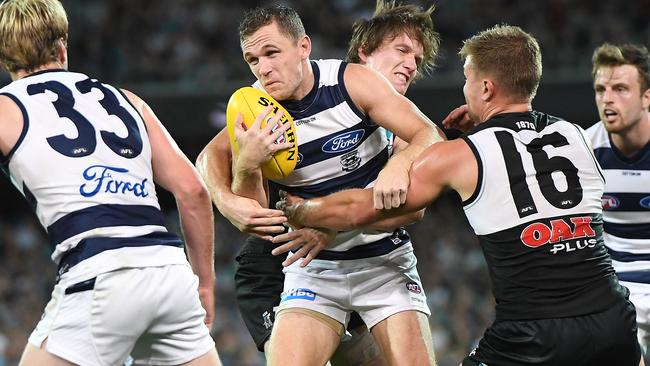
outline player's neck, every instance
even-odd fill
[[[486,121],[496,115],[506,113],[519,113],[528,112],[532,110],[531,104],[526,102],[527,103],[496,103],[487,105],[487,106],[481,116],[481,121]]]
[[[62,69],[66,68],[60,62],[56,61],[55,62],[51,62],[35,68],[31,70],[20,69],[15,72],[10,72],[10,76],[13,81],[18,80],[37,72],[46,70],[57,69]]]
[[[646,113],[639,121],[631,127],[619,133],[611,133],[611,141],[622,154],[628,157],[632,157],[647,145],[650,141],[650,119]]]
[[[315,76],[310,62],[308,58],[303,65],[303,81],[297,90],[295,94],[291,99],[297,100],[301,100],[306,97],[313,88],[315,84]]]

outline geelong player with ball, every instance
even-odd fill
[[[294,60],[302,68],[307,64],[315,68],[299,83],[317,85],[300,101],[281,101],[296,120],[297,135],[300,145],[301,162],[294,173],[290,175],[288,179],[305,168],[313,170],[319,167],[325,169],[329,166],[329,172],[338,171],[338,177],[354,178],[356,174],[362,174],[360,181],[377,174],[383,163],[376,168],[367,166],[367,162],[374,156],[381,158],[387,153],[389,144],[387,135],[383,129],[369,131],[353,128],[337,132],[337,120],[347,123],[356,123],[360,126],[370,129],[377,127],[365,117],[360,122],[357,105],[347,99],[344,92],[350,91],[348,82],[360,88],[359,79],[353,77],[351,82],[344,76],[346,87],[333,81],[338,79],[337,67],[341,67],[341,76],[348,74],[351,67],[356,68],[360,66],[328,61],[335,66],[326,74],[328,64],[309,62],[306,58]],[[415,7],[396,7],[392,4],[384,7],[379,6],[376,18],[382,20],[383,24],[389,26],[382,32],[366,32],[373,29],[375,19],[365,22],[357,28],[361,34],[377,34],[379,42],[375,39],[369,44],[358,34],[360,42],[352,53],[360,57],[359,61],[367,63],[382,73],[393,85],[395,89],[385,89],[385,81],[381,80],[381,87],[376,90],[363,88],[365,92],[381,90],[386,92],[386,98],[379,98],[389,104],[396,98],[400,101],[399,106],[405,100],[393,90],[403,93],[417,74],[431,65],[437,49],[437,38],[433,30],[430,16],[432,8],[424,12]],[[262,209],[259,203],[232,194],[224,183],[230,181],[230,168],[226,168],[216,156],[229,156],[229,149],[222,147],[227,140],[222,132],[208,145],[197,163],[213,194],[213,200],[224,214],[242,229],[263,237],[268,238],[275,228],[274,224],[285,220],[274,210]],[[264,310],[260,298],[266,294],[270,285],[282,277],[280,262],[273,268],[260,265],[253,267],[251,263],[261,263],[261,258],[268,258],[268,252],[273,246],[266,242],[266,248],[248,245],[253,242],[265,243],[255,237],[249,240],[238,257],[239,265],[238,272],[236,276],[239,305],[248,326],[260,349],[266,340],[260,330],[270,329],[271,323],[272,309]],[[410,357],[420,357],[427,363],[432,362],[433,355],[426,318],[423,313],[416,310],[403,311],[391,319],[411,327],[403,332],[414,344]],[[384,237],[397,242],[402,249],[392,253],[401,258],[412,258],[408,241],[403,239],[405,232],[399,230],[396,234],[387,233]],[[308,260],[324,246],[313,246],[313,242],[328,242],[314,235],[315,239],[303,246],[309,250],[299,249],[296,255],[289,258],[284,264],[291,264],[306,253],[307,257],[301,264]],[[239,141],[246,143],[246,137],[264,138],[270,143],[275,142],[275,136],[269,136],[267,131],[260,133],[259,129],[249,129],[241,134],[247,136]],[[386,353],[406,352],[406,338],[403,344],[391,340],[384,345]],[[329,138],[319,137],[312,132],[318,125],[331,130]],[[339,331],[340,327],[325,316],[317,319],[319,323],[325,324],[326,330],[334,328]],[[356,264],[363,265],[368,260],[361,258],[340,261],[353,269]],[[326,98],[339,98],[340,103],[333,108],[322,108],[327,106],[319,105],[327,102]],[[268,159],[271,154],[256,142],[256,150],[260,152],[260,160]],[[308,110],[310,105],[319,115],[306,115],[300,112],[302,102]],[[287,14],[279,14],[279,21],[269,19],[271,25],[287,23]],[[384,120],[404,109],[398,108],[372,120]],[[288,289],[289,297],[308,294],[316,291],[308,292]],[[432,132],[430,123],[415,113],[415,120],[425,121],[425,130]],[[292,82],[293,75],[283,74],[287,71],[280,68],[271,73],[287,75],[288,82]],[[407,101],[408,108],[404,115],[413,117],[414,107]],[[380,324],[372,330],[375,335],[385,332]],[[264,190],[258,189],[253,192],[260,195],[255,199],[264,200]],[[313,267],[318,262],[327,264],[334,261],[318,259],[307,268]],[[276,187],[269,190],[272,195],[277,192],[277,184],[284,180],[270,183]],[[408,118],[393,122],[408,126]],[[306,38],[301,28],[296,40]],[[284,53],[274,49],[268,44],[269,53]],[[280,12],[289,10],[271,8],[269,12]],[[280,290],[270,294],[272,299],[277,298]],[[376,74],[372,73],[369,77],[370,81],[377,80]],[[369,178],[367,182],[359,184],[364,186],[371,183],[374,178]],[[317,88],[319,84],[332,85],[328,88]],[[288,22],[294,21],[298,17],[293,13]],[[254,180],[258,182],[262,181],[258,168],[258,175]],[[253,211],[259,216],[253,217],[245,216]],[[334,151],[338,148],[353,147],[343,151]],[[357,90],[349,95],[361,97]],[[341,295],[345,295],[349,290],[341,288]],[[318,118],[329,113],[330,119]],[[248,279],[254,272],[256,281]],[[405,18],[410,20],[405,24],[399,21]],[[234,159],[240,164],[241,154]],[[258,60],[250,60],[251,68]],[[315,77],[320,78],[321,82],[314,83]],[[385,310],[390,313],[390,306],[384,306]],[[352,116],[357,120],[345,122]],[[399,128],[389,127],[401,134]],[[332,343],[339,343],[336,335]],[[403,283],[399,290],[408,288]],[[355,237],[354,233],[347,233],[351,238]],[[295,360],[286,363],[298,364]],[[351,252],[338,251],[346,255]],[[414,271],[414,267],[406,266],[410,270]],[[258,116],[262,122],[265,116]],[[256,312],[256,316],[246,316]],[[328,355],[318,355],[327,359]],[[415,123],[422,127],[422,122]],[[293,52],[287,48],[286,53]],[[395,247],[392,243],[389,250]],[[270,84],[282,83],[274,81]],[[382,236],[373,231],[374,235]],[[379,254],[376,259],[382,259]],[[280,148],[275,144],[274,149]],[[316,294],[319,301],[320,294]]]

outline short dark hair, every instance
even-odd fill
[[[361,61],[358,52],[361,48],[365,54],[372,54],[387,39],[393,38],[404,33],[419,41],[423,48],[423,60],[418,66],[418,77],[433,69],[440,44],[440,36],[434,29],[434,25],[431,16],[435,8],[433,5],[425,10],[415,5],[396,4],[395,0],[377,0],[376,8],[372,18],[359,20],[353,24],[353,34],[349,44],[347,55],[347,61],[357,63]]]
[[[297,40],[306,34],[303,24],[299,16],[295,10],[286,6],[277,4],[266,7],[258,7],[245,13],[239,27],[240,42],[254,33],[262,27],[270,24],[275,21],[281,32],[295,40]]]
[[[596,73],[599,68],[610,66],[633,65],[638,71],[640,84],[642,92],[650,88],[650,54],[645,46],[638,44],[631,44],[613,45],[608,43],[604,43],[594,51],[592,58],[592,79],[595,80]]]
[[[493,77],[515,97],[525,99],[529,102],[534,98],[542,75],[541,51],[535,37],[516,26],[498,25],[481,32],[469,39],[465,40],[459,54],[463,60],[471,55],[473,64],[479,73],[484,73]]]

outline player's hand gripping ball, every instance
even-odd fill
[[[235,124],[237,113],[241,113],[243,121],[247,128],[250,128],[254,121],[256,116],[268,106],[273,106],[271,112],[266,120],[262,122],[260,129],[264,127],[271,117],[280,111],[284,112],[280,121],[283,125],[289,123],[290,125],[286,132],[277,139],[275,143],[282,143],[286,142],[293,143],[293,147],[283,150],[277,151],[269,161],[262,165],[261,169],[264,176],[269,179],[275,180],[286,178],[295,168],[298,158],[298,152],[295,126],[292,118],[288,112],[276,101],[269,95],[263,91],[252,87],[243,87],[234,92],[230,98],[227,107],[226,115],[227,125],[227,130],[234,153],[237,154],[239,149],[236,141],[234,137],[235,131]]]

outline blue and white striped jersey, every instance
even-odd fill
[[[32,74],[14,82],[0,90],[0,94],[10,97],[22,109],[24,125],[19,141],[7,156],[2,156],[2,168],[35,209],[38,218],[47,232],[53,252],[52,259],[57,263],[74,252],[73,265],[106,250],[132,247],[165,246],[158,256],[141,261],[155,265],[182,262],[186,259],[171,253],[182,253],[182,244],[177,236],[167,232],[157,199],[153,178],[151,148],[143,119],[120,90],[84,75],[63,70],[48,70]],[[121,266],[117,261],[113,264],[105,263],[108,267]],[[138,259],[128,264],[138,266]]]
[[[313,88],[306,97],[299,101],[285,101],[281,102],[294,119],[298,143],[299,159],[295,170],[287,178],[272,182],[273,189],[281,189],[304,198],[318,197],[349,188],[367,188],[373,185],[380,171],[388,160],[390,151],[389,147],[390,143],[386,130],[373,122],[355,106],[344,85],[343,76],[347,63],[340,60],[320,60],[311,62],[316,82]],[[328,251],[321,252],[321,258],[328,258],[328,254],[345,260],[354,257],[373,256],[369,253],[365,254],[348,252],[352,248],[383,241],[391,245],[397,245],[409,239],[404,230],[394,233],[355,230],[347,232],[340,232]]]
[[[602,122],[598,122],[586,131],[591,139],[595,155],[603,170],[606,180],[605,190],[602,198],[604,225],[604,239],[618,277],[622,281],[650,284],[650,142],[633,157],[625,157],[611,142],[609,136]]]

